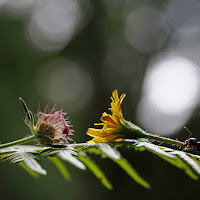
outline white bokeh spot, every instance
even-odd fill
[[[199,81],[200,70],[198,65],[190,60],[184,57],[178,56],[167,56],[157,60],[150,65],[145,77],[143,88],[143,95],[138,107],[138,119],[146,128],[161,134],[168,134],[172,133],[180,128],[184,126],[187,121],[191,117],[192,113],[195,108],[199,103],[200,79]]]
[[[28,36],[31,42],[38,48],[44,51],[54,51],[63,49],[66,45],[72,38],[77,29],[78,24],[81,22],[82,13],[79,1],[77,0],[44,0],[39,3],[35,7],[30,20],[27,27]]]
[[[177,57],[170,59],[160,61],[162,62],[155,63],[150,72],[147,79],[146,78],[147,95],[150,101],[156,105],[157,105],[159,109],[166,113],[174,113],[181,112],[186,109],[190,109],[190,108],[198,99],[199,85],[199,81],[198,66],[194,63],[185,58]]]

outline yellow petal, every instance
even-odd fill
[[[126,94],[123,93],[120,97],[119,101],[117,106],[119,111],[121,111],[121,106],[122,102],[126,95]]]
[[[122,129],[121,120],[123,117],[122,111],[121,110],[121,106],[122,102],[126,95],[124,94],[121,95],[120,98],[119,98],[117,90],[114,90],[111,97],[112,102],[111,103],[111,107],[110,109],[112,113],[112,115],[108,114],[105,111],[102,115],[101,120],[103,123],[97,123],[94,125],[101,125],[103,126],[102,129],[89,128],[87,132],[87,134],[93,137],[94,137],[92,141],[96,143],[103,142],[112,142],[123,135],[119,134],[120,130]]]
[[[112,94],[114,101],[114,102],[118,102],[119,100],[118,91],[116,90],[114,90]]]
[[[116,139],[122,136],[117,134],[113,134],[107,137],[101,138],[102,137],[97,137],[93,138],[93,140],[95,143],[108,142],[112,142]]]
[[[88,143],[96,143],[92,140],[88,141],[86,142]]]
[[[107,137],[112,134],[113,134],[113,130],[115,129],[109,128],[107,128],[106,131],[104,131],[101,129],[99,129],[89,128],[87,132],[85,133],[88,135],[94,137]]]
[[[116,123],[113,119],[111,115],[105,115],[101,117],[101,121],[106,122],[108,122],[115,125],[118,125],[118,123]]]
[[[102,125],[102,126],[106,124],[102,123],[96,123],[94,124],[95,126]]]

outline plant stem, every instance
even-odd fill
[[[169,138],[163,137],[156,135],[155,135],[148,133],[148,137],[146,138],[161,142],[166,143],[171,145],[175,145],[181,147],[185,147],[186,146],[185,143],[180,141]]]
[[[75,149],[77,150],[81,150],[83,146],[87,144],[88,143],[77,143],[79,144],[75,144]],[[74,146],[73,144],[72,146]]]
[[[36,136],[35,135],[31,135],[31,136],[18,140],[11,142],[0,145],[0,149],[10,147],[16,145],[24,144],[25,143],[30,142],[36,139]]]
[[[153,134],[145,132],[144,130],[132,123],[131,122],[123,121],[126,127],[129,131],[129,134],[127,134],[127,138],[134,139],[145,138],[153,140],[164,143],[172,145],[175,145],[181,147],[186,147],[186,146],[185,142],[180,141],[176,140],[170,138],[162,137],[158,135]]]

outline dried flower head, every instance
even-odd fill
[[[38,111],[37,116],[37,121],[36,123],[33,127],[28,119],[26,122],[32,131],[37,137],[39,144],[44,145],[65,145],[69,144],[68,140],[72,140],[69,135],[73,135],[70,123],[71,122],[67,121],[68,117],[66,119],[65,117],[66,113],[63,113],[62,110],[58,111],[55,111],[55,106],[51,109],[47,106],[46,106],[43,112]]]

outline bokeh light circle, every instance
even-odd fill
[[[200,70],[198,65],[190,60],[184,57],[178,56],[171,56],[169,57],[160,58],[152,63],[147,71],[144,82],[143,89],[143,95],[140,103],[138,109],[138,117],[141,122],[144,126],[149,128],[160,133],[172,133],[176,130],[183,126],[190,117],[195,107],[199,104],[200,80],[199,81]]]
[[[82,15],[80,5],[78,0],[44,0],[40,2],[35,7],[33,13],[29,23],[27,27],[28,33],[29,38],[36,47],[42,50],[47,51],[54,51],[63,49],[73,36],[77,29],[77,25],[80,23]]]
[[[163,10],[167,18],[169,23],[173,26],[174,31],[173,34],[173,38],[177,40],[181,40],[195,38],[199,38],[200,30],[200,25],[199,21],[200,17],[200,2],[196,0],[189,0],[191,1],[185,0],[171,0],[167,2],[167,3],[164,10]]]
[[[149,53],[156,50],[162,46],[164,44],[168,37],[169,33],[169,29],[165,16],[158,10],[152,7],[145,6],[134,10],[127,15],[125,26],[125,34],[128,41],[134,48],[140,52]]]
[[[51,102],[55,103],[59,103],[67,106],[69,110],[73,110],[76,111],[80,109],[84,108],[84,106],[88,105],[92,96],[93,92],[93,82],[90,76],[86,70],[77,63],[71,62],[64,60],[56,60],[42,67],[40,71],[38,71],[37,87],[40,94],[43,98]]]
[[[158,105],[159,109],[166,113],[174,113],[181,112],[182,110],[190,108],[192,104],[198,100],[199,84],[199,75],[197,72],[199,68],[196,64],[185,58],[181,57],[177,57],[167,60],[163,60],[159,62],[154,64],[154,65],[150,70],[148,77],[145,84],[147,88],[146,91],[150,101]]]

